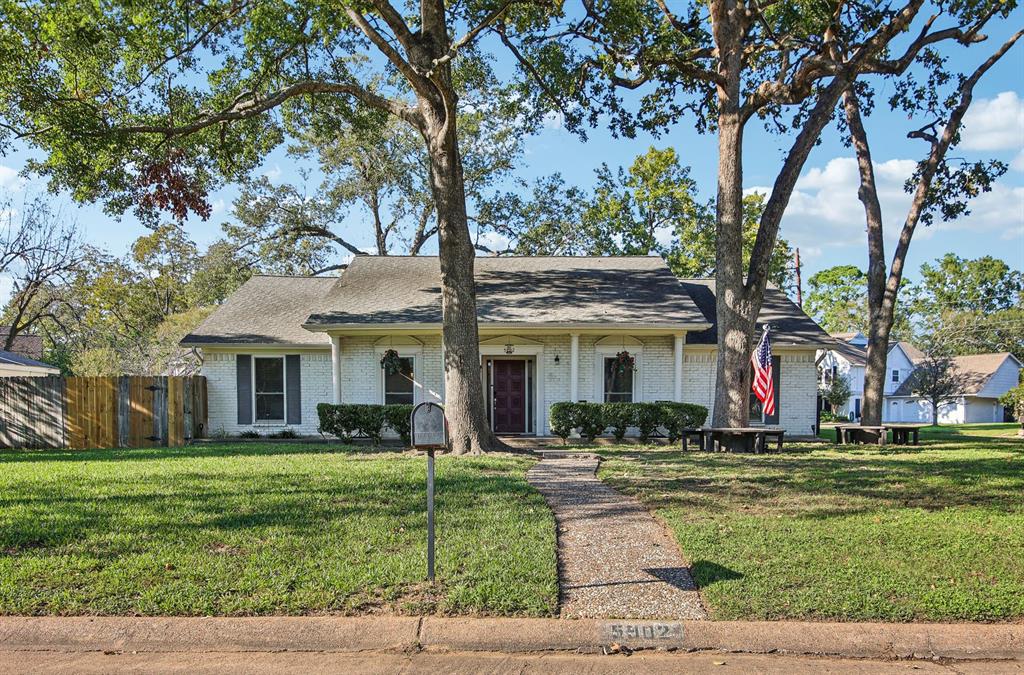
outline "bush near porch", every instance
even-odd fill
[[[524,480],[532,460],[512,455],[437,459],[437,586],[426,585],[425,458],[390,452],[366,453],[351,447],[252,443],[178,448],[0,453],[0,614],[45,615],[245,615],[380,612],[549,616],[556,612],[558,596],[554,520],[540,495]]]
[[[1024,443],[1008,435],[1013,425],[969,425],[958,430],[943,427],[940,433],[924,435],[922,447],[835,446],[787,444],[784,453],[768,455],[681,452],[664,448],[602,447],[601,478],[619,490],[635,495],[668,524],[689,561],[705,603],[715,619],[775,620],[779,619],[915,621],[1014,621],[1024,618],[1024,465]]]
[[[317,409],[320,424],[319,429],[321,433],[333,435],[347,442],[358,437],[367,438],[376,445],[382,441],[385,430],[389,429],[398,435],[407,446],[410,442],[411,416],[414,406],[410,404],[339,404],[319,403]]]
[[[574,431],[589,442],[608,431],[618,440],[622,440],[628,428],[637,428],[641,439],[645,441],[662,428],[669,440],[674,441],[680,437],[683,429],[701,426],[707,418],[708,409],[700,405],[674,402],[633,403],[559,402],[552,405],[550,411],[550,426],[552,433],[566,441]]]

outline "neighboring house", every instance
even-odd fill
[[[687,401],[711,407],[715,391],[715,301],[713,280],[677,280],[660,257],[480,257],[475,264],[483,394],[491,423],[496,433],[549,435],[548,411],[552,403],[569,400],[606,401]],[[357,256],[340,278],[254,276],[181,343],[203,350],[203,373],[208,379],[210,431],[233,434],[252,429],[264,431],[286,426],[307,434],[318,432],[318,402],[403,403],[444,400],[439,263],[437,257]],[[754,423],[780,424],[793,434],[813,434],[816,422],[816,349],[833,344],[828,335],[778,290],[769,287],[760,320],[772,325],[779,402],[774,416],[765,418],[756,404]],[[404,372],[387,377],[379,364],[383,353],[394,348],[403,360]],[[612,361],[624,349],[636,358],[636,371],[619,373]]]
[[[964,387],[955,400],[939,406],[938,414],[940,423],[954,424],[1004,422],[1004,406],[997,400],[1005,393],[1018,385],[1022,363],[1009,352],[998,353],[961,356],[954,358],[954,366],[964,379]],[[932,405],[925,399],[914,395],[909,382],[905,381],[891,395],[887,396],[883,419],[887,421],[932,423]]]
[[[832,334],[835,341],[833,348],[822,352],[819,364],[820,368],[821,386],[826,386],[833,380],[839,377],[845,378],[850,386],[851,396],[845,405],[836,410],[836,414],[856,420],[861,418],[861,407],[863,398],[867,339],[861,332]]]
[[[942,423],[1003,422],[1003,408],[997,399],[1006,391],[1016,386],[1021,365],[1009,352],[956,357],[955,365],[965,376],[966,387],[956,401],[940,407],[939,416]],[[909,342],[899,341],[891,344],[887,356],[883,411],[883,421],[896,422],[932,423],[931,403],[911,393],[910,376],[925,354]],[[833,335],[838,344],[831,349],[821,352],[819,361],[821,384],[825,386],[832,377],[843,376],[847,378],[852,392],[849,403],[837,412],[856,421],[860,419],[863,396],[867,340],[862,333],[844,333]]]
[[[20,333],[15,338],[12,347],[9,351],[35,360],[41,360],[43,355],[43,345],[42,336]],[[10,331],[11,326],[0,326],[0,350],[2,350]]]
[[[26,376],[37,377],[53,375],[60,375],[60,369],[17,353],[0,350],[0,377],[11,377]]]

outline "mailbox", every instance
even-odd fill
[[[448,446],[448,433],[443,406],[433,402],[424,402],[415,406],[411,414],[411,421],[410,425],[412,446],[418,448],[442,448]]]

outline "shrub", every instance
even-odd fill
[[[589,442],[609,428],[616,440],[622,440],[628,427],[637,426],[641,440],[647,441],[660,426],[665,429],[670,440],[675,441],[680,437],[683,428],[700,427],[707,419],[708,411],[705,407],[694,404],[668,402],[650,403],[615,403],[559,402],[551,405],[549,422],[552,433],[566,441],[575,429]]]
[[[628,427],[636,425],[637,413],[637,404],[627,403],[601,403],[604,426],[609,427],[616,441],[621,441],[624,437]]]
[[[294,429],[288,428],[284,428],[272,434],[268,435],[268,438],[279,439],[295,439],[300,438],[298,434]]]
[[[639,403],[634,405],[636,406],[636,418],[635,423],[638,428],[640,440],[646,443],[665,417],[662,407],[658,404],[654,403]]]
[[[320,403],[317,407],[320,424],[320,433],[331,434],[347,442],[356,437],[365,437],[375,444],[380,444],[385,427],[389,427],[401,436],[404,442],[409,443],[411,405],[406,404],[396,405],[364,404],[338,404]]]
[[[696,404],[669,402],[657,403],[661,410],[661,425],[665,428],[668,439],[673,442],[681,437],[683,428],[698,428],[704,424],[708,415],[708,408]]]
[[[393,404],[383,406],[387,426],[401,437],[404,444],[409,445],[411,438],[411,416],[414,405],[408,404]]]
[[[578,404],[571,402],[557,402],[551,405],[549,424],[551,431],[565,442],[572,432],[575,427],[575,408]]]
[[[603,417],[603,408],[602,404],[585,402],[575,404],[575,426],[579,431],[580,435],[589,442],[592,442],[598,435],[602,434],[606,426]]]
[[[258,439],[262,437],[260,433],[254,430],[246,430],[240,433],[239,433],[238,437],[242,439]]]

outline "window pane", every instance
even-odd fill
[[[256,396],[256,420],[284,420],[284,395],[280,393],[274,394],[262,394],[258,393]]]
[[[253,361],[255,361],[255,391],[258,393],[264,392],[273,393],[282,393],[284,390],[284,358],[258,358]]]
[[[633,402],[633,382],[634,370],[627,370],[621,373],[616,366],[615,359],[606,357],[604,361],[604,402]]]
[[[385,373],[384,387],[385,389],[384,404],[409,404],[413,403],[414,384],[413,379],[413,357],[404,357],[400,359],[401,365],[400,372],[392,374]]]

